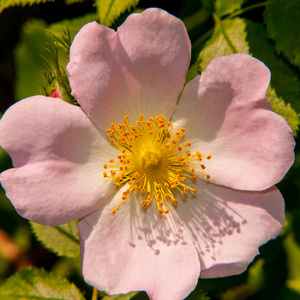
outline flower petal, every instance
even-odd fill
[[[140,205],[140,197],[127,199],[120,206],[114,216],[111,212],[121,197],[122,190],[115,198],[97,212],[83,219],[79,224],[83,269],[83,274],[86,282],[100,290],[104,290],[110,294],[126,293],[130,291],[145,290],[152,300],[176,299],[180,300],[184,298],[194,289],[197,284],[200,273],[200,266],[199,259],[190,235],[173,211],[168,215],[159,215],[155,202],[145,209]]]
[[[198,251],[201,263],[201,277],[220,277],[238,274],[244,271],[255,256],[259,253],[258,247],[277,236],[280,232],[285,219],[284,212],[284,200],[280,193],[276,187],[260,192],[246,192],[238,191],[208,183],[200,180],[196,183],[198,192],[195,196],[187,196],[184,200],[178,203],[177,212],[180,217],[192,234]]]
[[[266,101],[265,94],[269,82],[270,74],[268,68],[258,60],[246,54],[236,54],[215,59],[208,66],[201,76],[196,78],[186,86],[181,98],[178,109],[172,118],[177,121],[177,126],[186,127],[186,135],[191,142],[194,150],[198,150],[204,155],[212,154],[212,160],[204,162],[207,168],[207,172],[211,177],[210,182],[242,190],[262,190],[270,187],[281,180],[294,161],[294,141],[292,131],[285,120],[280,116],[272,112],[270,106]]]
[[[103,175],[101,171],[104,161],[108,160],[114,150],[100,135],[83,111],[78,107],[69,104],[57,98],[49,98],[42,96],[35,96],[20,101],[7,110],[0,122],[0,144],[10,155],[16,168],[7,170],[1,174],[1,183],[6,191],[6,195],[11,201],[20,215],[33,221],[48,225],[56,225],[80,218],[96,210],[113,191],[112,186],[100,179]]]
[[[82,107],[96,124],[104,130],[109,127],[112,122],[118,123],[123,122],[123,116],[128,115],[135,121],[142,112],[148,118],[160,113],[169,117],[174,110],[176,102],[185,80],[185,76],[190,62],[190,41],[183,22],[177,18],[160,9],[150,8],[139,14],[131,14],[117,32],[95,22],[85,25],[76,36],[70,49],[70,62],[67,67],[73,94]]]

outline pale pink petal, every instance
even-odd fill
[[[90,216],[83,219],[79,224],[83,270],[85,281],[98,289],[111,294],[125,293],[144,289],[152,300],[183,299],[194,289],[197,284],[200,273],[200,265],[198,255],[189,232],[185,228],[174,211],[167,215],[160,215],[154,202],[146,210],[140,205],[141,197],[136,193],[137,197],[130,197],[120,205],[114,216],[111,212],[120,200],[122,190],[116,197],[104,207]]]
[[[243,272],[258,253],[258,248],[269,240],[275,238],[280,232],[285,219],[284,212],[284,200],[280,193],[276,187],[260,192],[244,192],[230,189],[212,184],[199,180],[197,183],[197,194],[187,196],[179,202],[176,210],[179,216],[190,231],[194,239],[195,245],[199,253],[201,264],[201,277],[219,277],[233,275]]]
[[[266,101],[265,94],[270,78],[270,73],[267,67],[260,61],[248,55],[242,54],[236,54],[218,58],[212,61],[202,75],[197,77],[187,85],[180,100],[178,109],[172,118],[178,126],[186,128],[186,137],[192,144],[191,150],[200,152],[204,155],[212,154],[212,160],[202,162],[207,166],[206,172],[211,176],[210,182],[242,190],[262,190],[270,187],[281,180],[294,161],[294,142],[292,130],[284,119],[271,111],[270,105]]]
[[[112,122],[118,123],[123,122],[123,116],[128,115],[134,122],[142,112],[147,117],[163,114],[169,117],[174,110],[175,105],[185,80],[185,76],[190,60],[190,41],[183,22],[177,18],[160,9],[150,8],[139,14],[131,14],[117,32],[95,22],[85,25],[76,36],[71,47],[70,56],[70,62],[67,68],[73,95],[94,122],[104,130],[109,127]]]
[[[101,137],[99,132],[80,108],[69,104],[57,98],[49,98],[42,96],[36,96],[20,101],[7,110],[0,122],[0,144],[11,156],[15,168],[7,170],[1,174],[1,183],[6,191],[6,195],[11,201],[20,215],[36,222],[48,225],[56,225],[80,218],[96,210],[114,190],[112,184],[107,181],[103,181],[102,173],[103,165],[112,155],[114,148]]]

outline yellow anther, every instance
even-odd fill
[[[178,204],[178,200],[177,200],[173,198],[172,200],[171,198],[171,202],[176,205]]]
[[[112,214],[116,214],[116,211],[118,210],[114,209],[112,210]]]
[[[125,192],[123,192],[119,203],[111,213],[115,214],[122,202],[126,200],[131,193],[135,199],[137,192],[146,193],[147,199],[141,202],[142,207],[146,207],[155,201],[159,214],[169,214],[169,200],[175,205],[181,200],[175,199],[174,194],[179,192],[185,196],[190,191],[193,195],[197,191],[189,186],[189,181],[196,180],[197,178],[194,173],[209,180],[210,176],[198,170],[205,170],[205,164],[195,162],[196,160],[211,159],[211,155],[204,156],[198,151],[194,154],[188,150],[184,151],[185,148],[191,146],[191,142],[182,143],[181,139],[185,137],[185,128],[180,128],[179,131],[174,132],[172,122],[166,122],[166,117],[159,115],[152,117],[147,120],[144,119],[144,114],[140,114],[138,120],[130,124],[128,115],[124,115],[124,124],[118,124],[112,123],[110,128],[106,130],[108,138],[120,152],[116,159],[109,159],[109,164],[104,164],[103,169],[109,169],[109,173],[103,172],[103,177],[111,178],[118,187],[121,187],[127,183],[129,185]]]
[[[143,200],[141,203],[141,205],[145,208],[146,208],[148,204],[146,200]]]

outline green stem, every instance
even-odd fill
[[[93,288],[93,290],[92,299],[90,300],[97,300],[98,298],[98,290],[95,288]]]
[[[231,14],[223,19],[224,20],[228,19],[233,18],[242,14],[246,12],[257,8],[266,6],[267,5],[269,1],[264,1],[266,2],[263,2],[251,5],[242,9],[236,11]]]

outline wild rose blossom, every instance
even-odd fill
[[[12,157],[14,168],[1,173],[1,182],[9,198],[20,215],[30,220],[47,225],[58,225],[80,218],[79,226],[83,272],[86,282],[111,294],[124,293],[135,290],[145,290],[151,299],[183,299],[195,288],[199,277],[207,278],[232,275],[243,272],[258,253],[258,247],[279,234],[284,222],[284,200],[274,185],[282,179],[294,160],[294,142],[292,132],[284,119],[271,111],[265,96],[271,73],[262,62],[248,55],[238,54],[214,59],[202,74],[187,84],[177,104],[189,65],[191,45],[184,25],[179,19],[159,9],[147,9],[142,14],[131,14],[117,32],[95,22],[85,25],[76,36],[71,47],[68,70],[72,92],[82,108],[71,105],[57,98],[35,96],[22,100],[7,110],[0,123],[0,144]]]

